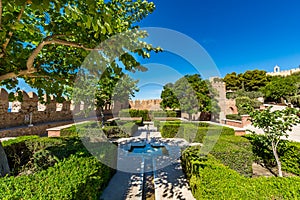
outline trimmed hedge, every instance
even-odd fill
[[[148,110],[143,110],[129,109],[126,109],[119,111],[119,117],[127,117],[125,118],[134,117],[142,117],[143,121],[151,121],[150,117],[149,112]]]
[[[19,199],[92,199],[98,199],[113,174],[110,168],[100,163],[94,157],[85,157],[79,158],[73,155],[68,159],[58,163],[54,166],[33,175],[14,177],[6,177],[0,179],[0,199],[6,200]]]
[[[105,187],[112,176],[116,171],[108,167],[101,163],[87,151],[82,142],[79,138],[27,138],[23,137],[3,143],[10,163],[14,167],[12,175],[19,175],[16,177],[11,176],[9,177],[0,178],[0,199],[98,199],[102,191]],[[116,159],[117,149],[113,144],[99,143],[92,143],[89,150],[96,149],[97,155],[96,155],[116,165]],[[31,175],[21,175],[29,173]]]
[[[300,143],[287,141],[286,140],[282,140],[279,144],[278,148],[278,152],[281,162],[283,171],[290,172],[297,175],[300,175]],[[264,135],[248,135],[246,136],[252,144],[253,148],[253,151],[256,157],[256,162],[261,163],[262,163],[268,167],[277,167],[276,163],[270,144],[267,143]]]
[[[102,130],[104,134],[105,134],[107,138],[126,138],[132,136],[138,129],[138,125],[135,124],[137,123],[125,121],[118,121],[115,126],[105,126]],[[100,134],[101,125],[100,127],[97,123],[98,122],[89,122],[87,123],[78,125],[74,125],[61,131],[61,136],[64,137],[70,137],[70,136],[74,137],[78,137],[79,132],[81,133],[85,133],[85,131],[90,131],[94,133],[96,133],[98,129]],[[85,134],[81,135],[84,136]]]
[[[226,114],[226,119],[235,120],[241,121],[242,119],[242,117],[238,114],[228,114],[227,116]]]
[[[176,118],[174,117],[180,117],[178,116],[176,111],[168,110],[165,111],[151,111],[151,115],[153,118],[158,117],[172,117]]]
[[[200,157],[198,148],[189,148],[182,153],[182,164],[189,180],[190,186],[193,194],[196,199],[250,199],[248,200],[257,199],[300,199],[300,177],[290,177],[284,178],[270,177],[248,178],[240,175],[236,172],[228,167],[223,165],[216,159],[210,155],[206,157]]]
[[[221,161],[225,165],[245,176],[252,177],[252,168],[253,158],[252,147],[250,143],[247,139],[242,137],[238,137],[234,135],[234,130],[230,128],[207,124],[201,123],[197,126],[199,124],[187,123],[180,124],[167,122],[162,124],[163,126],[161,130],[162,137],[166,137],[173,138],[171,137],[183,138],[189,142],[193,142],[202,143],[205,148],[212,146],[212,149],[209,149],[211,154]]]

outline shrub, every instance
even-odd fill
[[[213,155],[218,159],[224,164],[235,170],[241,174],[247,176],[252,176],[252,171],[253,155],[250,142],[246,138],[234,136],[234,130],[230,128],[221,126],[211,125],[207,123],[187,123],[183,122],[181,125],[176,122],[167,122],[160,125],[162,126],[161,131],[162,137],[173,138],[173,137],[182,138],[189,142],[193,142],[202,143],[206,148],[213,144],[213,147],[210,152]]]
[[[167,138],[174,138],[178,132],[180,127],[180,124],[166,124],[166,123],[162,125],[161,132],[162,137]]]
[[[248,105],[253,108],[259,108],[262,103],[259,101],[255,99],[252,99],[248,97],[237,97],[235,101],[236,101],[236,105],[238,110],[239,115],[243,115],[248,114],[247,108],[244,106]]]
[[[88,152],[79,138],[27,138],[27,140],[21,138],[5,144],[5,149],[10,162],[16,162],[16,160],[21,160],[23,166],[17,166],[16,169],[22,169],[17,177],[5,177],[0,179],[0,199],[95,199],[99,198],[101,192],[105,187],[115,171],[101,163]],[[99,143],[92,143],[91,148],[96,149],[97,154],[94,154],[111,163],[116,163],[117,148],[113,144]],[[26,170],[32,171],[30,175],[20,175]]]
[[[297,175],[300,175],[300,143],[285,141],[287,140],[282,140],[279,144],[278,149],[278,153],[281,160],[282,168],[284,171],[293,173]],[[269,144],[267,142],[264,135],[258,135],[252,134],[246,136],[252,144],[252,149],[256,159],[256,162],[261,163],[262,163],[268,167],[274,167],[276,166],[276,162],[273,154]]]
[[[97,199],[107,184],[113,174],[113,170],[102,164],[93,157],[86,157],[79,158],[73,155],[68,159],[58,163],[54,166],[33,175],[15,177],[8,177],[0,179],[0,199],[6,200],[15,199]]]
[[[24,138],[13,140],[8,143],[5,143],[4,148],[7,155],[8,161],[10,166],[12,170],[12,175],[16,175],[22,173],[35,172],[41,169],[46,169],[46,168],[54,165],[59,160],[66,158],[73,154],[77,152],[84,152],[83,156],[84,155],[90,155],[84,146],[79,138],[47,138],[31,137],[27,137],[27,140]]]
[[[238,114],[228,114],[227,116],[226,114],[226,119],[234,120],[238,120],[241,121],[241,116]]]
[[[236,172],[228,167],[222,164],[211,155],[204,157],[199,154],[199,149],[195,148],[189,148],[182,153],[182,162],[183,168],[187,175],[193,195],[197,199],[250,199],[248,200],[257,199],[296,199],[300,198],[300,177],[277,178],[275,177],[267,178],[263,177],[255,178],[248,178],[240,175]]]
[[[142,117],[143,121],[151,121],[149,114],[149,111],[147,110],[142,110],[128,109],[124,109],[119,112],[119,117],[124,117],[128,118],[133,117]]]
[[[152,118],[161,117],[174,117],[172,118],[178,117],[177,114],[177,112],[175,111],[169,110],[165,110],[167,111],[152,111],[151,114]]]

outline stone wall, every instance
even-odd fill
[[[250,116],[248,115],[244,115],[240,116],[242,117],[241,121],[237,120],[223,119],[222,118],[221,123],[227,125],[240,128],[243,128],[247,126],[251,125]]]
[[[274,71],[272,72],[268,72],[267,75],[274,76],[288,76],[293,74],[296,73],[300,72],[300,66],[299,68],[295,68],[288,70],[280,70],[280,68],[277,64],[274,68]]]
[[[213,88],[217,91],[218,95],[216,98],[217,101],[220,108],[220,112],[218,118],[220,119],[216,121],[220,121],[221,119],[225,119],[226,115],[231,114],[237,114],[237,108],[234,99],[227,99],[226,96],[226,86],[225,82],[216,81],[212,80],[215,78],[213,76],[210,80]]]
[[[44,101],[49,101],[49,104],[43,104],[38,101],[38,97],[35,93],[31,92],[27,93],[22,91],[23,98],[22,102],[15,101],[10,103],[12,104],[11,112],[8,112],[9,104],[8,93],[5,89],[1,88],[0,91],[0,129],[16,127],[24,125],[29,125],[32,119],[32,124],[36,124],[52,122],[61,121],[72,120],[74,115],[78,113],[84,109],[84,103],[76,105],[70,101],[66,99],[63,103],[58,103],[52,96],[49,100],[45,95],[44,97]]]
[[[160,99],[151,99],[149,100],[141,100],[129,101],[129,104],[131,109],[146,110],[162,110],[160,106],[160,104],[162,100]]]

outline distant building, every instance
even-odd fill
[[[272,72],[268,72],[267,75],[274,76],[288,76],[294,73],[300,72],[300,67],[288,70],[285,70],[281,71],[279,66],[277,64],[274,68],[274,71]]]

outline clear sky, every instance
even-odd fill
[[[180,32],[201,45],[210,57],[219,71],[219,75],[222,77],[229,73],[234,71],[240,73],[247,70],[258,69],[269,71],[273,71],[273,66],[278,65],[283,69],[297,68],[300,64],[300,0],[189,0],[182,1],[176,0],[153,0],[156,6],[156,10],[138,24],[141,27],[154,27],[165,28]],[[213,68],[212,65],[199,64],[196,60],[193,64],[184,56],[166,52],[164,53],[152,54],[150,59],[140,61],[149,68],[149,72],[132,74],[133,78],[140,79],[139,87],[140,91],[134,99],[140,99],[159,98],[163,85],[168,82],[173,82],[185,74],[192,74],[200,71],[206,67]],[[193,52],[188,47],[184,47],[182,51],[192,55],[192,59],[201,61],[203,57],[197,57],[198,51]],[[178,49],[187,43],[182,40],[175,40]],[[156,44],[164,43],[164,39],[153,42]],[[199,70],[194,70],[195,66]]]
[[[139,24],[142,27],[159,27],[171,29],[182,33],[190,37],[200,44],[207,52],[215,63],[222,77],[229,73],[234,71],[240,73],[247,70],[258,69],[269,71],[273,71],[273,66],[278,65],[283,69],[297,68],[300,64],[300,0],[195,0],[187,0],[183,1],[175,0],[153,0],[156,6],[156,10]],[[172,68],[182,68],[181,74],[189,73],[189,62],[185,63],[181,59],[177,60],[165,53],[158,55],[154,55],[148,60],[141,61],[145,63],[162,63]],[[137,95],[137,99],[142,98],[154,97],[152,91],[151,95],[147,91],[151,88],[141,84],[141,93]],[[158,73],[152,77],[157,81],[159,75],[164,82],[168,82],[163,73]]]

